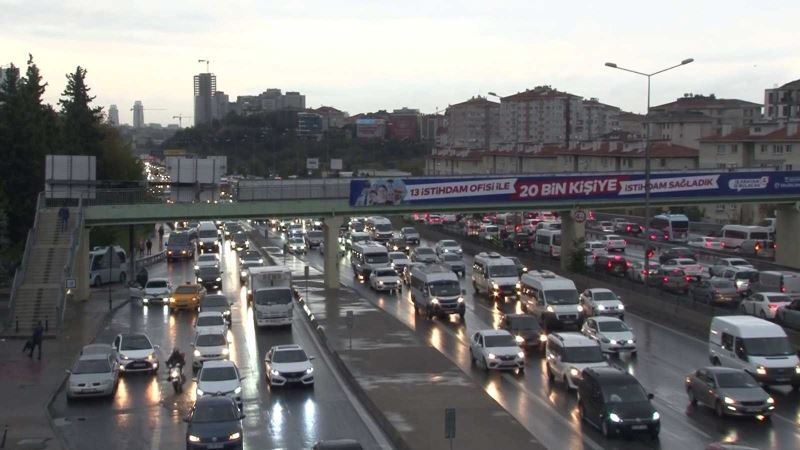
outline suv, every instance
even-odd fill
[[[582,377],[583,370],[592,367],[605,367],[609,366],[597,342],[578,332],[561,332],[549,334],[546,346],[546,370],[548,379],[551,383],[557,379],[561,381],[567,390],[577,389],[578,384]]]
[[[578,405],[581,418],[600,429],[606,437],[637,432],[648,433],[652,439],[657,439],[660,431],[660,416],[651,403],[653,395],[646,392],[636,378],[621,369],[608,367],[609,368],[588,368],[583,373],[583,378],[578,388]]]
[[[687,247],[672,247],[663,252],[659,256],[659,263],[662,264],[671,259],[684,258],[696,259],[696,251]]]

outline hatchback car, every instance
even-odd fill
[[[243,449],[242,438],[243,431],[241,421],[245,416],[240,410],[233,399],[226,396],[206,396],[197,398],[188,415],[184,420],[188,424],[186,434],[186,450],[215,449]]]
[[[113,396],[118,384],[119,376],[119,365],[112,347],[105,345],[105,352],[84,352],[70,370],[67,371],[69,375],[65,390],[68,401],[80,397]]]
[[[144,334],[119,334],[115,339],[112,345],[116,351],[117,358],[119,365],[119,370],[124,373],[146,371],[155,374],[159,366],[159,359],[157,354],[158,346],[152,344],[149,338]]]
[[[470,356],[472,364],[477,365],[485,370],[517,370],[521,373],[524,372],[525,364],[525,354],[520,349],[517,342],[510,332],[506,330],[482,330],[475,333],[470,340]]]
[[[681,269],[675,268],[669,269],[662,266],[660,270],[660,275],[662,280],[661,289],[675,293],[687,294],[689,290],[690,285],[694,278],[688,275]]]
[[[637,351],[636,342],[632,329],[624,322],[618,318],[598,316],[600,317],[591,317],[586,319],[581,329],[582,333],[599,343],[602,351],[605,353],[628,353],[635,357]]]
[[[691,405],[703,404],[714,409],[718,417],[731,416],[757,416],[768,417],[775,409],[774,400],[759,384],[752,376],[742,369],[715,366],[698,369],[686,377],[685,386]]]
[[[441,255],[445,253],[454,253],[460,255],[464,252],[463,251],[460,245],[457,241],[453,240],[440,240],[436,245],[435,250],[437,255]]]
[[[241,377],[235,363],[231,361],[207,361],[202,367],[197,376],[196,393],[197,398],[210,395],[215,396],[223,395],[232,398],[241,409],[242,403],[242,387],[241,382],[245,377]]]
[[[267,379],[268,384],[272,387],[284,386],[288,384],[300,384],[306,386],[313,386],[314,382],[314,369],[312,364],[313,356],[309,357],[299,345],[279,345],[271,348],[267,354],[265,360]]]
[[[192,366],[194,373],[201,368],[204,362],[209,361],[228,359],[230,354],[226,333],[216,333],[212,334],[198,334],[192,346],[194,348]]]

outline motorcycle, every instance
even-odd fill
[[[169,367],[168,376],[168,382],[172,382],[171,383],[176,394],[182,392],[183,388],[184,379],[183,370],[183,366],[180,364],[176,364]]]

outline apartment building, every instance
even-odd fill
[[[448,106],[445,113],[445,121],[447,125],[447,147],[477,149],[488,149],[492,142],[496,142],[500,136],[500,104],[490,101],[484,97],[478,96],[463,102]]]
[[[765,90],[764,109],[764,118],[768,120],[791,119],[796,119],[800,118],[800,79],[799,79],[775,88]]]
[[[500,138],[502,143],[544,143],[568,145],[579,140],[584,132],[584,128],[591,129],[581,122],[583,103],[582,97],[555,89],[550,86],[538,86],[533,89],[501,98],[500,110]]]

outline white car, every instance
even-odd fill
[[[470,352],[471,362],[487,370],[517,370],[521,373],[524,372],[525,364],[525,354],[520,349],[511,333],[505,330],[482,330],[475,333],[472,337],[470,343]]]
[[[599,236],[597,241],[604,242],[607,251],[619,251],[624,252],[627,246],[627,241],[622,237],[618,235],[610,234],[609,235]]]
[[[119,364],[116,358],[112,347],[104,345],[105,351],[99,352],[83,352],[78,360],[68,372],[69,376],[66,387],[67,401],[80,397],[113,396],[117,388],[119,377]]]
[[[286,243],[286,247],[288,252],[296,254],[301,253],[306,253],[306,244],[304,238],[300,237],[290,237]]]
[[[207,311],[205,312],[200,312],[198,315],[194,326],[195,334],[208,334],[227,333],[228,327],[227,322],[223,313],[219,311]]]
[[[593,316],[608,315],[616,316],[623,320],[624,316],[625,308],[619,296],[609,289],[601,288],[590,288],[582,292],[580,296],[580,301],[583,306],[583,311],[589,315]]]
[[[390,268],[379,268],[372,271],[369,276],[369,284],[372,289],[379,291],[398,292],[401,288],[400,279],[397,272],[394,268],[388,267]]]
[[[242,403],[241,393],[242,389],[241,381],[245,377],[241,377],[237,367],[233,361],[221,360],[223,361],[208,361],[204,364],[197,375],[196,394],[197,398],[207,395],[224,395],[234,399],[241,409]]]
[[[674,258],[665,261],[661,266],[662,270],[667,270],[680,269],[690,276],[699,278],[705,276],[705,270],[703,266],[697,263],[694,259],[688,258]]]
[[[592,367],[605,367],[609,366],[598,343],[583,334],[575,332],[557,332],[549,334],[547,338],[545,354],[546,360],[546,372],[549,382],[560,381],[567,390],[575,390],[582,377],[583,370]]]
[[[192,346],[194,348],[192,366],[195,373],[207,361],[221,360],[229,358],[229,351],[226,333],[210,333],[208,334],[198,334]]]
[[[463,251],[460,245],[457,241],[453,240],[441,240],[436,244],[435,249],[437,256],[440,256],[446,253],[453,253],[458,255],[462,255]]]
[[[388,257],[389,257],[390,267],[396,270],[398,274],[402,274],[405,268],[406,267],[411,264],[411,260],[409,258],[407,254],[401,251],[396,251],[394,252],[389,252]]]
[[[603,222],[599,222],[598,227],[599,230],[604,233],[612,233],[615,231],[614,228],[614,223],[609,221],[601,221]]]
[[[713,265],[709,269],[712,276],[722,276],[723,272],[727,269],[736,268],[755,268],[750,262],[745,259],[736,257],[732,257],[730,258],[723,258],[717,259]]]
[[[143,305],[149,305],[154,303],[158,303],[162,304],[167,303],[173,288],[170,282],[164,278],[154,278],[147,281],[142,291],[142,301]]]
[[[307,356],[303,349],[298,345],[279,345],[271,348],[267,354],[265,359],[267,378],[267,382],[271,387],[282,386],[291,383],[301,384],[307,386],[313,386],[314,382],[314,369],[311,361],[315,358]]]
[[[264,251],[269,255],[275,257],[284,255],[284,251],[280,247],[272,246],[266,246],[268,247],[263,247]]]
[[[774,319],[779,308],[789,305],[792,300],[788,295],[781,293],[759,292],[761,293],[755,293],[742,300],[739,307],[742,313],[757,316],[763,319]]]
[[[724,243],[720,239],[715,237],[701,236],[697,236],[688,238],[687,245],[693,247],[710,249],[717,250],[721,250],[725,248]]]
[[[587,265],[591,266],[594,264],[594,260],[599,256],[608,254],[608,250],[605,242],[596,240],[592,241],[585,242],[584,246],[584,250],[586,254],[587,258]]]
[[[612,317],[604,317],[600,316],[587,318],[582,326],[581,332],[599,343],[602,352],[607,353],[629,353],[635,356],[637,351],[635,337],[632,331],[628,325],[620,319]]]
[[[220,264],[219,255],[215,253],[204,253],[199,255],[195,264],[194,269],[196,273],[203,267],[214,267],[219,268]]]
[[[158,346],[152,344],[149,338],[144,334],[119,334],[114,341],[113,346],[116,351],[120,372],[128,372],[149,371],[155,374],[159,366],[159,359],[157,353]]]

